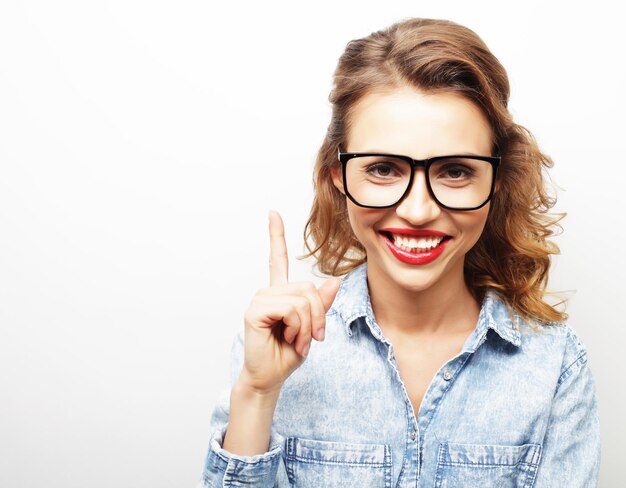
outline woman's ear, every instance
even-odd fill
[[[343,179],[342,176],[341,167],[335,166],[330,169],[330,172],[333,183],[336,188],[343,194],[345,194],[344,191]]]
[[[497,176],[494,188],[494,194],[498,192],[500,188],[500,186],[501,180],[499,176]]]

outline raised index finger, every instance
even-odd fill
[[[272,210],[269,214],[270,251],[270,286],[287,284],[288,280],[288,257],[286,244],[284,234],[284,227],[282,219],[279,213]]]

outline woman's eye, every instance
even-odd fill
[[[397,173],[393,165],[384,163],[378,163],[370,166],[367,170],[368,174],[373,176],[385,178],[388,177],[395,176]]]
[[[439,177],[454,180],[458,180],[462,179],[469,178],[474,175],[474,171],[470,168],[464,166],[458,165],[450,165],[443,168],[439,171]]]
[[[463,168],[457,168],[459,167],[455,168],[451,168],[447,171],[447,175],[452,178],[456,179],[460,178],[469,174],[467,170]]]

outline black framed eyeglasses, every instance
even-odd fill
[[[407,156],[382,153],[345,153],[338,149],[338,158],[342,165],[343,183],[346,196],[357,205],[366,208],[389,208],[403,200],[409,192],[414,179],[415,168],[420,167],[424,168],[427,190],[436,203],[445,209],[465,211],[480,209],[493,197],[498,167],[501,161],[500,156],[458,155],[438,156],[422,160],[416,160]]]

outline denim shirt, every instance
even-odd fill
[[[392,345],[375,322],[369,296],[366,264],[347,274],[327,317],[325,342],[312,341],[308,358],[283,384],[273,419],[269,451],[252,457],[231,454],[221,447],[228,420],[229,394],[225,391],[211,418],[212,435],[200,487],[295,487],[302,488],[355,487],[366,488],[383,487],[462,487],[587,488],[596,486],[600,459],[600,438],[594,382],[587,363],[587,352],[571,329],[561,323],[533,327],[513,314],[493,290],[486,293],[477,324],[459,353],[442,366],[432,380],[416,416],[400,374]],[[239,333],[233,345],[232,381],[236,381],[243,364],[243,332]]]

